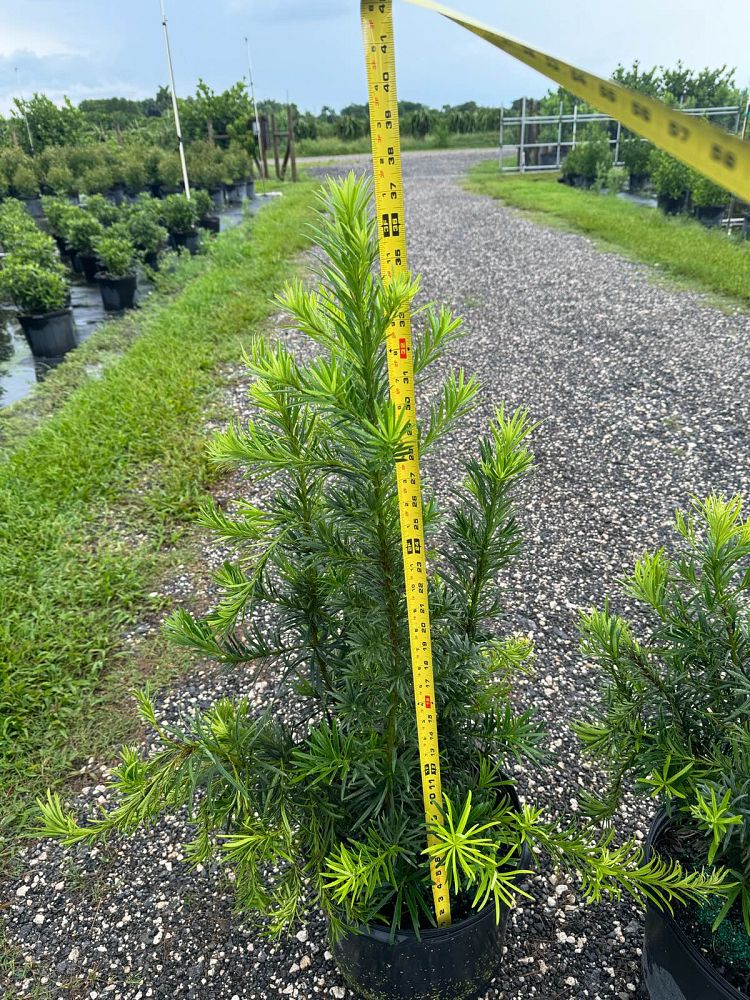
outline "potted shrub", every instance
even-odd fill
[[[656,190],[658,207],[667,214],[677,214],[686,210],[689,202],[690,176],[689,168],[661,150],[653,149],[649,158],[649,168],[652,182]]]
[[[192,144],[188,152],[188,161],[189,175],[195,187],[204,189],[208,191],[217,209],[221,209],[224,203],[224,187],[225,173],[222,161],[221,151],[214,145],[206,141],[200,141]]]
[[[98,261],[95,248],[97,241],[105,234],[105,228],[94,215],[80,208],[75,210],[75,215],[71,218],[68,228],[68,238],[70,249],[77,258],[87,281],[91,282],[95,281],[98,268]]]
[[[96,251],[101,268],[96,275],[105,312],[122,311],[133,307],[137,284],[135,247],[132,242],[121,235],[114,235],[109,233],[100,237],[96,242]]]
[[[109,164],[102,162],[101,163],[88,167],[82,175],[80,184],[81,192],[87,195],[94,195],[98,194],[103,195],[111,194],[114,183],[114,177],[112,169]]]
[[[122,212],[119,206],[102,194],[86,195],[82,208],[100,222],[103,226],[108,227],[118,223],[122,218]]]
[[[163,201],[161,217],[164,224],[168,230],[175,248],[185,247],[192,254],[197,253],[199,246],[199,237],[196,229],[197,217],[195,206],[192,200],[181,194],[167,196]]]
[[[738,1000],[750,996],[750,737],[748,703],[750,688],[750,630],[747,610],[750,591],[750,521],[742,516],[742,499],[711,496],[674,519],[680,547],[672,556],[663,549],[643,555],[625,582],[626,594],[640,606],[636,624],[611,612],[608,607],[582,616],[583,652],[603,669],[603,702],[576,731],[609,778],[608,789],[601,801],[588,803],[598,815],[613,816],[623,785],[635,780],[636,788],[656,801],[658,809],[649,833],[649,847],[678,862],[693,866],[725,866],[734,885],[722,905],[717,900],[676,907],[673,915],[648,908],[643,953],[644,975],[652,1000],[683,997],[693,1000]]]
[[[590,188],[596,180],[598,175],[606,173],[612,165],[612,155],[608,140],[601,132],[593,128],[589,128],[584,133],[577,146],[568,153],[562,165],[562,180],[574,186]]]
[[[158,193],[161,198],[178,192],[182,189],[183,181],[181,162],[178,153],[171,151],[162,151],[159,157],[158,164],[158,176],[159,184]]]
[[[698,221],[708,228],[716,228],[720,226],[732,195],[721,187],[695,171],[691,171],[690,191],[691,203]]]
[[[191,192],[191,201],[193,202],[199,226],[215,233],[219,233],[221,225],[220,217],[212,212],[215,206],[213,200],[207,191],[201,188],[197,188]]]
[[[390,324],[417,293],[418,283],[405,277],[387,286],[374,273],[378,245],[367,184],[350,176],[324,193],[324,213],[314,227],[322,252],[317,289],[294,283],[283,298],[284,307],[315,344],[315,361],[302,364],[282,345],[257,337],[251,353],[253,420],[217,436],[211,453],[220,466],[241,465],[253,481],[270,480],[269,497],[264,509],[242,500],[236,517],[207,504],[200,519],[238,549],[217,575],[221,593],[214,611],[201,620],[179,610],[166,623],[172,640],[244,670],[247,689],[274,666],[274,693],[256,710],[247,698],[225,699],[175,726],[161,724],[147,694],[140,696],[142,715],[156,734],[152,752],[125,748],[113,781],[120,803],[82,826],[51,793],[44,804],[42,832],[71,844],[105,838],[187,805],[196,827],[188,854],[196,864],[218,855],[234,870],[237,907],[266,915],[268,932],[278,935],[298,921],[311,900],[325,913],[337,960],[354,989],[367,998],[477,998],[498,970],[508,908],[522,888],[532,845],[563,868],[582,872],[587,899],[628,890],[664,899],[676,892],[703,896],[725,882],[644,859],[635,840],[619,848],[587,826],[542,817],[541,808],[519,802],[506,769],[511,760],[532,764],[540,752],[541,729],[529,712],[514,712],[509,699],[513,673],[530,660],[531,642],[523,636],[501,636],[498,574],[515,555],[520,541],[512,494],[531,466],[526,412],[498,412],[465,468],[451,511],[440,516],[431,497],[423,508],[430,536],[430,599],[445,808],[427,849],[417,741],[395,466],[403,455],[406,421],[389,400],[385,336]],[[478,382],[455,371],[439,386],[420,432],[425,454],[475,405]],[[423,314],[425,328],[415,347],[415,369],[420,382],[457,335],[458,321],[443,310]],[[434,928],[428,857],[443,857],[453,893],[453,927]],[[300,722],[282,721],[281,710],[292,698],[300,707]]]
[[[244,149],[236,143],[232,143],[224,158],[224,172],[227,200],[232,204],[240,204],[248,198],[248,179],[251,175],[252,169],[252,162],[250,157]]]
[[[0,270],[0,299],[11,301],[18,309],[18,318],[34,357],[59,358],[77,345],[77,340],[72,310],[69,305],[69,292],[67,283],[60,270],[43,267],[31,260],[17,258],[11,253],[2,263]]]
[[[137,148],[127,150],[122,163],[122,171],[126,194],[132,202],[140,192],[144,190],[147,184],[147,164],[144,159],[142,150]]]
[[[623,164],[629,175],[629,190],[633,192],[642,189],[649,177],[649,162],[651,154],[653,148],[650,143],[635,137],[631,137],[623,142],[621,146],[621,156]]]
[[[12,175],[11,188],[13,195],[23,201],[29,213],[35,218],[41,218],[42,212],[40,197],[39,180],[31,164],[23,164],[18,166]]]
[[[135,209],[127,220],[130,238],[145,264],[153,270],[159,270],[159,255],[166,243],[168,235],[166,228],[160,225],[152,211],[141,209]]]
[[[41,200],[48,231],[55,241],[61,256],[68,253],[68,231],[73,215],[77,210],[65,197],[57,195],[44,195]]]

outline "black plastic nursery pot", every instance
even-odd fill
[[[247,190],[247,186],[246,182],[238,182],[227,187],[226,191],[227,199],[230,204],[240,204],[248,198]]]
[[[750,214],[745,214],[743,217],[743,221],[742,232],[745,239],[750,239]]]
[[[672,215],[678,214],[685,210],[687,206],[687,195],[682,195],[675,198],[661,194],[657,194],[657,205],[665,214]]]
[[[701,224],[708,228],[717,228],[721,225],[725,212],[725,205],[719,206],[699,206],[695,208],[696,217]]]
[[[219,209],[223,208],[225,197],[225,192],[223,186],[215,189],[210,190],[209,194],[215,207]]]
[[[159,257],[160,259],[159,251],[148,251],[143,254],[143,261],[152,271],[159,271]]]
[[[71,308],[43,314],[21,314],[18,318],[33,355],[40,358],[59,358],[77,346],[78,342]]]
[[[97,256],[92,254],[77,254],[86,281],[91,283],[95,282],[99,267],[99,262]]]
[[[118,277],[113,277],[101,272],[97,276],[104,310],[108,312],[117,312],[132,308],[134,304],[137,282],[137,278],[135,274]]]
[[[481,910],[445,928],[432,928],[421,931],[420,940],[411,929],[397,932],[393,943],[389,939],[389,929],[385,927],[360,928],[333,944],[332,949],[337,965],[350,987],[365,1000],[477,1000],[487,992],[490,983],[498,974],[502,959],[509,909],[502,905],[498,923],[493,901]],[[531,854],[524,850],[520,862],[520,868],[530,868]],[[514,806],[521,810],[515,790],[509,786],[508,793]]]
[[[220,232],[221,222],[220,217],[213,215],[206,215],[200,221],[200,226],[205,229],[211,232],[218,233]]]
[[[747,994],[741,992],[729,983],[711,964],[696,944],[692,942],[680,925],[667,911],[660,911],[650,904],[646,911],[642,963],[644,982],[652,1000],[748,1000]],[[669,818],[662,809],[653,820],[646,843],[646,855],[650,854],[669,825]]]
[[[194,230],[185,232],[173,233],[171,235],[175,248],[183,247],[189,251],[191,255],[196,255],[199,249],[199,234]]]
[[[648,179],[648,173],[629,173],[629,190],[634,191],[642,189],[645,185]]]

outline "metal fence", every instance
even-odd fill
[[[527,98],[522,98],[521,115],[505,116],[502,112],[499,130],[499,159],[501,171],[516,172],[554,171],[559,169],[564,156],[581,141],[580,130],[592,123],[608,123],[608,141],[613,153],[613,164],[621,164],[620,154],[623,130],[620,122],[604,113],[579,113],[577,104],[571,113],[563,114],[563,102],[557,115],[527,114]],[[681,109],[685,114],[715,119],[731,132],[739,133],[742,116],[742,105],[733,106]],[[505,162],[511,155],[515,157],[515,163]],[[539,137],[544,130],[548,134],[544,140]]]

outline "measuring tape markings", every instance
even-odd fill
[[[412,4],[433,10],[485,40],[556,82],[600,111],[610,115],[628,128],[745,201],[750,202],[750,144],[701,118],[686,115],[658,100],[635,91],[611,80],[606,80],[496,31],[474,19],[429,0],[407,0]]]
[[[442,822],[442,796],[424,538],[418,452],[410,312],[407,302],[390,326],[386,342],[390,395],[398,413],[405,410],[412,416],[403,440],[408,450],[405,458],[397,462],[397,483],[411,657],[424,808],[427,825]],[[391,0],[378,3],[360,0],[367,72],[376,215],[381,273],[387,283],[397,274],[407,274],[404,204]],[[438,860],[431,861],[433,899],[438,926],[448,926],[451,920],[449,890],[444,865]],[[428,844],[435,838],[428,834]]]

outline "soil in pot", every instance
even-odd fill
[[[78,342],[71,308],[48,313],[33,315],[19,315],[18,319],[33,355],[42,358],[59,358],[77,346]]]
[[[78,258],[80,262],[82,270],[86,280],[91,283],[95,281],[99,266],[98,258],[92,254],[78,254]]]
[[[135,274],[118,277],[113,277],[101,272],[96,275],[99,286],[104,309],[108,312],[118,312],[134,307],[137,279]]]
[[[646,915],[644,944],[642,960],[644,980],[652,1000],[747,1000],[750,995],[750,941],[746,934],[740,913],[730,913],[716,935],[711,934],[711,924],[718,910],[719,903],[701,909],[695,906],[675,906],[674,917],[649,905]],[[652,824],[647,843],[647,852],[655,849],[666,858],[675,858],[689,867],[699,867],[705,863],[705,851],[701,851],[703,843],[690,828],[673,826],[662,810]]]
[[[471,912],[467,900],[453,899],[453,924],[448,928],[431,928],[421,931],[420,941],[413,930],[399,931],[391,943],[388,927],[375,925],[344,937],[331,947],[339,969],[355,993],[366,1000],[477,1000],[485,994],[492,979],[497,976],[501,963],[509,909],[501,906],[501,920],[497,922],[494,901],[479,912]],[[519,868],[529,868],[530,855],[523,853]],[[520,809],[515,790],[510,786],[508,792],[514,804]]]

